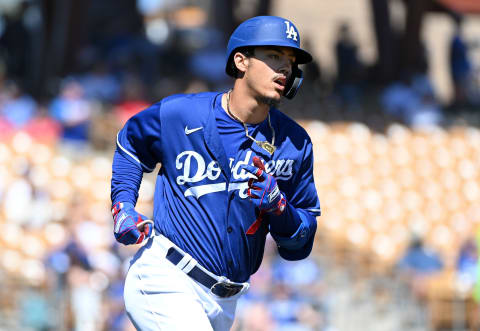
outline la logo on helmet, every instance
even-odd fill
[[[294,39],[292,40],[297,41],[297,36],[298,34],[295,29],[293,25],[292,24],[291,26],[289,21],[284,21],[286,25],[287,28],[286,29],[287,38],[290,39]]]

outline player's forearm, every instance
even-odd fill
[[[302,249],[315,232],[316,230],[316,218],[309,213],[301,209],[297,209],[288,202],[283,213],[277,216],[273,215],[270,216],[270,231],[272,236],[280,247],[284,247],[289,250],[294,249]]]
[[[285,259],[290,261],[294,261],[304,259],[309,256],[312,250],[315,235],[315,231],[314,231],[303,246],[299,248],[293,249],[288,249],[282,246],[278,247],[278,251],[281,257]]]
[[[138,198],[138,192],[143,176],[143,172],[140,166],[132,162],[116,150],[113,160],[112,168],[111,195],[112,205],[118,202],[128,202],[135,205]]]
[[[297,230],[301,224],[302,220],[299,214],[296,210],[291,204],[287,202],[284,210],[282,214],[278,215],[271,214],[270,219],[270,230],[271,232],[283,237],[289,237],[293,235]]]

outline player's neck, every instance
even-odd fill
[[[260,123],[265,120],[268,114],[270,107],[264,103],[260,103],[244,89],[237,86],[230,92],[229,99],[227,93],[225,93],[222,99],[222,106],[227,113],[229,107],[230,112],[238,119],[245,123],[250,124],[256,124]]]

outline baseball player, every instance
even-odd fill
[[[302,72],[297,65],[312,61],[311,55],[300,47],[300,36],[293,22],[280,17],[262,16],[246,20],[231,34],[226,53],[226,73],[235,78],[233,88],[229,91],[170,96],[130,118],[117,136],[117,148],[114,155],[111,191],[114,232],[117,241],[126,245],[144,243],[133,259],[126,277],[124,295],[127,314],[138,330],[229,330],[233,322],[237,300],[249,287],[249,277],[260,267],[267,233],[271,234],[278,246],[279,255],[288,260],[300,260],[310,255],[316,230],[316,216],[320,216],[320,207],[314,183],[312,144],[305,130],[275,107],[282,97],[293,98],[302,81]],[[152,172],[158,162],[162,164],[156,182],[153,221],[134,211],[143,172]]]

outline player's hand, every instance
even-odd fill
[[[147,217],[136,212],[133,205],[130,203],[124,203],[118,202],[112,206],[112,213],[114,221],[114,234],[117,241],[126,245],[142,243],[145,239],[149,237],[153,229],[153,221],[148,219]]]
[[[276,179],[265,171],[264,165],[258,156],[253,156],[253,165],[243,165],[242,168],[248,173],[249,173],[255,177],[248,180],[248,187],[247,194],[252,202],[258,207],[261,212],[266,212],[278,215],[282,214],[286,205],[286,200],[283,194],[279,189]]]

